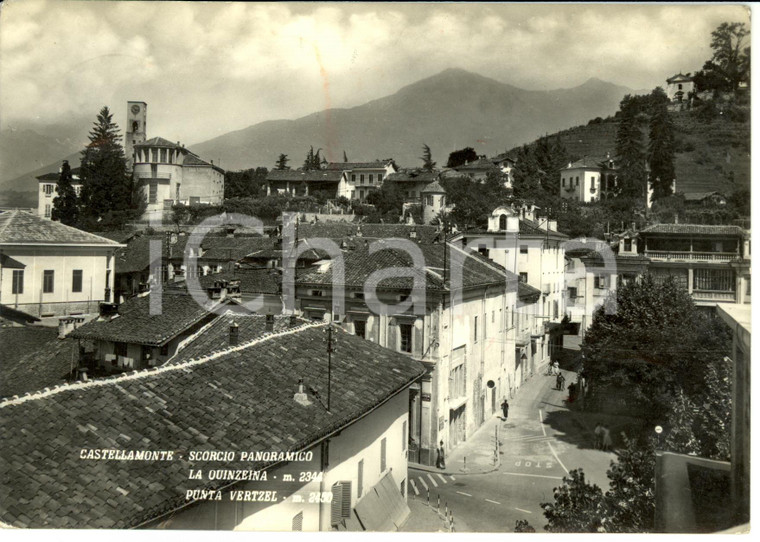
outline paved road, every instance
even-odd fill
[[[553,488],[559,486],[562,477],[571,469],[583,467],[587,479],[607,490],[606,470],[614,456],[610,453],[593,449],[593,436],[577,414],[569,412],[563,403],[568,393],[553,389],[555,378],[537,375],[527,382],[511,402],[509,421],[497,423],[501,448],[501,467],[491,474],[449,474],[431,473],[409,468],[410,498],[426,499],[428,489],[433,504],[440,495],[442,508],[447,504],[456,518],[461,517],[474,532],[512,532],[517,519],[526,519],[541,533],[546,522],[539,503],[553,500]],[[568,383],[574,380],[574,374],[565,371]],[[493,426],[481,430],[487,430],[494,434]],[[492,448],[482,453],[494,453]],[[490,443],[495,441],[495,436],[490,437]],[[481,437],[480,442],[489,442]]]

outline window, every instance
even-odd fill
[[[576,186],[579,186],[580,180],[580,178],[578,177],[576,177]]]
[[[321,290],[313,290],[312,289],[311,294],[313,297],[322,297],[323,295],[323,291]]]
[[[624,239],[624,250],[630,252],[632,249],[632,239],[628,238],[626,239]]]
[[[163,148],[161,149],[160,150],[160,162],[165,163],[168,161],[167,158],[167,149]]]
[[[474,342],[477,343],[478,341],[478,317],[474,315],[474,322],[473,326],[474,332]]]
[[[12,294],[23,294],[24,286],[24,270],[13,270],[12,281]]]
[[[383,174],[378,174],[377,178],[377,182],[380,183],[381,183],[383,178]]]
[[[180,187],[181,189],[181,185],[182,184],[178,183],[176,185],[176,193],[175,198],[176,200],[180,200],[180,196],[181,192]]]
[[[355,292],[353,296],[356,299],[364,299],[365,297],[363,292]]]
[[[44,214],[45,218],[50,218],[51,216],[51,206],[50,204],[46,204]]]
[[[115,344],[115,354],[118,356],[127,356],[128,352],[128,347],[127,343],[123,342],[118,342],[116,343]]]
[[[302,531],[303,523],[303,511],[301,511],[293,517],[292,524],[292,531]]]
[[[43,293],[54,293],[54,270],[43,270]]]
[[[387,439],[384,437],[381,441],[380,462],[380,471],[381,473],[385,472],[387,466],[386,461],[387,443]]]
[[[520,254],[528,254],[528,245],[520,245]]]
[[[602,276],[595,276],[594,279],[594,288],[600,289],[604,289],[606,286],[606,277]]]
[[[72,292],[77,293],[82,292],[83,270],[73,270],[72,275]]]
[[[425,204],[428,206],[433,206],[433,196],[431,195],[426,195],[425,198]]]
[[[400,342],[400,351],[410,353],[412,352],[412,324],[399,324]]]
[[[355,184],[356,182],[356,176],[357,175],[353,174],[351,176],[351,182]]]
[[[52,184],[44,184],[43,187],[45,196],[47,197],[51,197],[54,190],[54,185]]]
[[[369,174],[369,184],[372,184],[374,182],[374,178],[373,174]]]
[[[564,178],[562,178],[562,187],[564,188],[566,184],[565,181],[567,180]]]
[[[402,426],[402,451],[406,451],[407,449],[408,438],[407,433],[407,422],[408,421],[404,420]]]
[[[363,482],[364,460],[362,459],[358,462],[357,485],[357,499],[361,498],[363,491]]]
[[[492,316],[491,323],[495,323],[495,310],[492,311]]]
[[[358,321],[354,321],[354,331],[355,335],[362,338],[366,338],[366,322],[361,320],[356,320]]]
[[[735,272],[731,269],[694,269],[694,290],[705,291],[714,291],[735,292]]]
[[[360,174],[360,184],[364,184],[364,174]]]
[[[568,296],[570,299],[574,299],[577,298],[577,287],[568,287]]]
[[[149,192],[148,203],[151,204],[155,204],[157,201],[157,190],[158,186],[157,183],[150,183],[149,188]]]
[[[525,283],[529,282],[528,281],[528,276],[527,272],[520,272],[519,274],[519,278],[520,282]]]
[[[343,481],[337,483],[332,486],[333,499],[331,505],[331,525],[336,526],[341,523],[344,518],[349,518],[351,509],[351,481]]]

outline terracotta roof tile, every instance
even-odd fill
[[[321,181],[328,182],[339,182],[342,176],[343,172],[339,170],[321,170],[272,170],[267,173],[267,181],[315,182]]]
[[[687,224],[656,224],[641,230],[641,233],[647,234],[671,234],[694,235],[730,235],[741,236],[745,235],[745,230],[738,226],[730,225],[709,225]]]
[[[105,247],[119,247],[119,244],[109,239],[41,217],[27,211],[12,210],[0,213],[0,244],[31,244],[80,245],[101,245]]]
[[[188,480],[189,469],[219,467],[219,463],[188,462],[187,455],[192,450],[235,450],[281,452],[305,450],[316,444],[321,438],[352,423],[424,374],[424,367],[413,359],[339,330],[335,334],[340,348],[332,355],[332,394],[330,415],[311,393],[306,407],[292,400],[299,378],[326,397],[326,366],[323,326],[306,325],[277,335],[270,335],[239,349],[198,360],[103,380],[69,386],[14,401],[0,402],[0,438],[4,444],[0,463],[0,521],[10,525],[40,528],[75,527],[132,528],[187,504],[185,489],[216,489],[230,482]],[[79,450],[105,448],[129,450],[174,450],[178,454],[173,461],[87,461],[79,458]],[[230,469],[260,469],[268,467],[262,462],[224,463]]]

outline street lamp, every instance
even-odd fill
[[[663,430],[662,426],[658,425],[654,428],[654,430],[657,435],[658,442],[658,446],[660,449],[662,448],[661,443],[661,435],[663,431]]]

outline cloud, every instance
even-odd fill
[[[176,140],[198,141],[263,120],[296,117],[330,106],[347,108],[397,91],[400,87],[450,67],[461,67],[523,88],[544,89],[576,86],[592,76],[638,89],[654,87],[675,71],[696,71],[709,56],[710,31],[724,20],[748,20],[747,10],[740,6],[710,5],[665,5],[390,4],[220,3],[9,0],[0,13],[0,122],[37,116],[54,120],[65,115],[94,115],[103,103],[112,106],[120,122],[126,99],[143,99],[151,104],[151,132]]]

